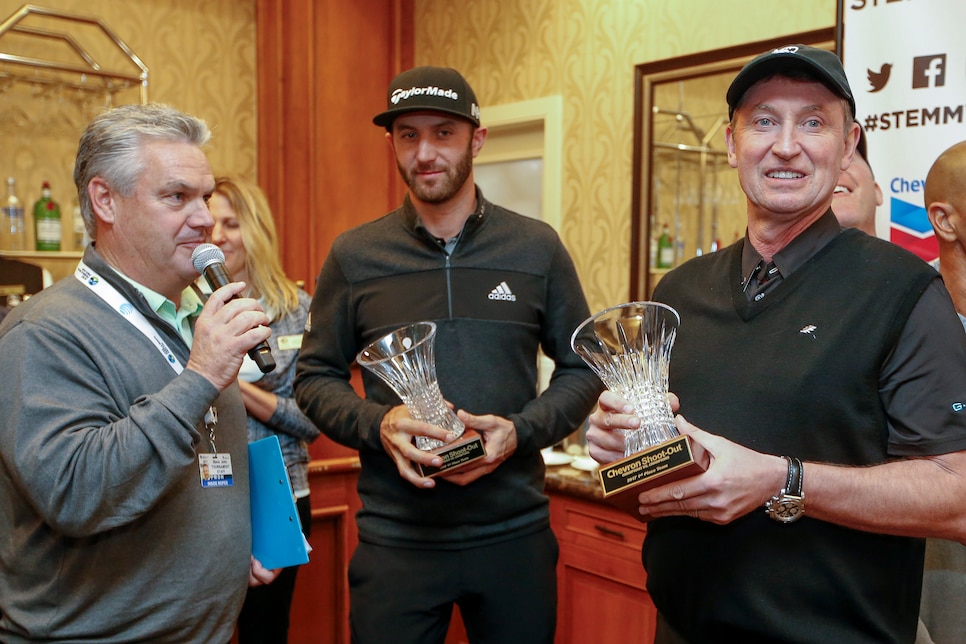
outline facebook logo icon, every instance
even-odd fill
[[[913,63],[913,70],[912,89],[935,87],[945,86],[946,54],[941,54],[937,55],[915,57]]]

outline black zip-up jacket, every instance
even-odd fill
[[[304,337],[295,384],[297,403],[330,439],[359,450],[362,467],[358,487],[364,506],[356,518],[361,540],[384,545],[453,549],[483,545],[537,531],[549,525],[548,500],[543,493],[544,465],[538,450],[558,442],[581,425],[603,387],[570,347],[570,335],[590,315],[573,263],[555,231],[544,223],[509,211],[485,201],[477,189],[477,206],[450,252],[421,226],[408,196],[399,210],[338,236],[321,270],[312,304],[310,329]],[[363,373],[366,399],[361,399],[350,386],[350,368],[358,352],[369,343],[402,326],[424,320],[437,323],[435,346],[437,376],[443,396],[460,410],[509,418],[517,428],[518,450],[495,471],[462,488],[440,479],[434,489],[419,489],[403,479],[380,443],[379,422],[400,399],[372,374]],[[537,355],[539,348],[557,364],[548,389],[537,397]]]

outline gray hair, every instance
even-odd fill
[[[87,231],[92,240],[95,236],[95,218],[87,188],[92,179],[99,177],[124,196],[130,196],[139,177],[144,168],[141,153],[142,146],[149,141],[165,141],[190,143],[202,148],[212,136],[207,124],[202,120],[160,103],[118,106],[97,116],[88,124],[79,141],[73,174],[80,207]]]

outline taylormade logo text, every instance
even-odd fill
[[[424,95],[437,96],[447,98],[454,100],[458,100],[459,96],[457,92],[451,89],[441,89],[435,86],[428,86],[424,87],[413,87],[409,89],[395,89],[389,101],[395,105],[414,96]]]

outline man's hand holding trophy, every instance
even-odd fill
[[[415,436],[416,445],[420,450],[432,452],[441,458],[442,464],[438,467],[416,464],[420,474],[429,477],[452,472],[461,467],[486,456],[482,437],[475,430],[467,429],[443,398],[436,377],[434,344],[436,323],[425,321],[411,324],[396,330],[371,343],[356,355],[358,364],[377,375],[400,397],[413,419],[448,430],[457,439],[448,443],[425,436]]]
[[[638,430],[620,430],[624,437],[624,458],[601,466],[598,473],[605,500],[629,511],[641,520],[647,519],[638,513],[637,495],[646,489],[698,474],[707,469],[709,457],[702,447],[677,431],[671,409],[668,388],[668,375],[671,351],[680,321],[678,314],[672,307],[656,302],[630,302],[606,309],[589,318],[574,331],[571,341],[573,349],[594,371],[608,389],[631,403],[640,421]]]

